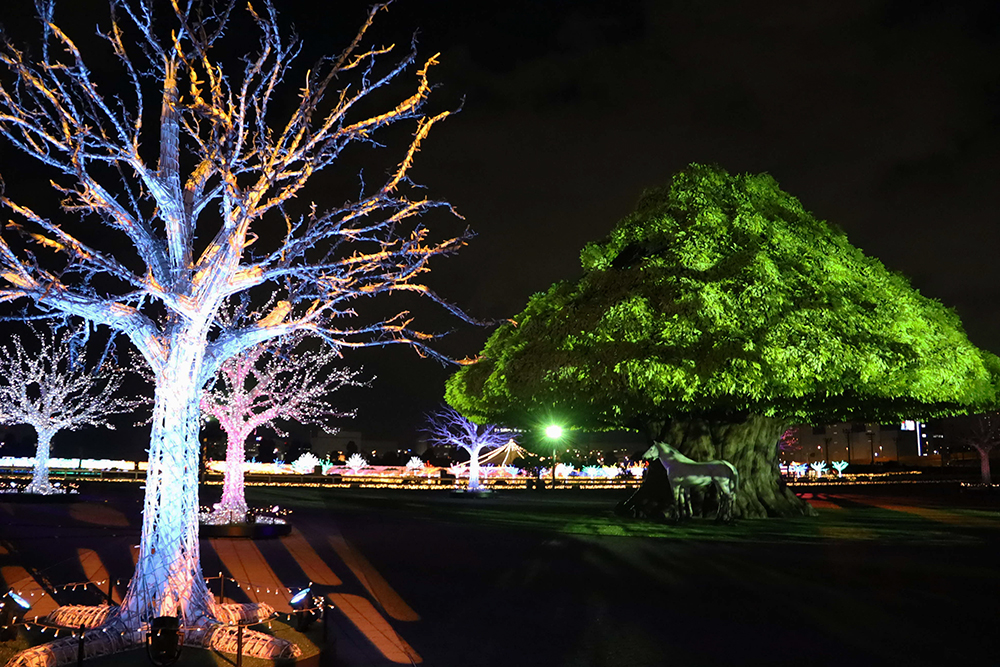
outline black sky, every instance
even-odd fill
[[[458,255],[438,262],[430,279],[440,292],[479,318],[504,318],[521,311],[529,295],[579,273],[579,251],[585,242],[602,237],[630,209],[644,188],[661,184],[689,162],[714,162],[733,172],[769,172],[816,215],[842,227],[853,243],[906,276],[924,293],[958,310],[974,343],[1000,354],[1000,268],[995,258],[1000,239],[1000,4],[993,1],[944,3],[920,0],[813,2],[617,2],[578,0],[476,2],[400,0],[375,23],[374,42],[403,42],[417,28],[422,55],[442,54],[432,77],[440,86],[432,97],[436,109],[462,105],[462,112],[435,130],[421,152],[414,175],[434,196],[451,200],[478,236]],[[411,439],[423,413],[440,402],[448,370],[405,350],[369,350],[347,360],[379,376],[370,391],[355,398],[362,409],[353,427],[372,437]],[[303,65],[321,53],[337,52],[362,18],[364,2],[309,3],[285,1],[278,6],[307,42]],[[439,321],[458,330],[444,349],[458,357],[476,353],[487,333],[457,322]],[[13,30],[32,3],[10,0],[0,7],[0,21]],[[0,147],[0,173],[7,175],[13,156]],[[105,20],[101,8],[92,21]]]

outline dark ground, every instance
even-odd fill
[[[960,493],[953,487],[911,486],[870,491],[859,488],[818,498],[820,517],[811,519],[748,521],[726,527],[696,520],[682,527],[632,522],[615,517],[611,512],[620,492],[511,492],[486,499],[461,499],[437,492],[324,491],[301,489],[250,489],[250,502],[293,508],[293,523],[344,583],[334,591],[367,597],[427,665],[488,667],[505,665],[592,666],[792,664],[880,665],[999,664],[1000,652],[995,610],[1000,594],[1000,502],[995,498]],[[1,564],[21,564],[56,584],[81,580],[80,565],[73,560],[78,546],[96,550],[114,576],[128,577],[131,565],[127,548],[138,541],[140,491],[134,486],[103,485],[86,499],[120,509],[129,526],[102,526],[72,520],[68,505],[0,504]],[[420,618],[399,622],[330,547],[329,535],[342,535]],[[324,657],[321,664],[392,665],[343,615],[332,615],[339,663]],[[306,577],[279,540],[255,543],[286,587],[304,586]],[[212,550],[203,548],[204,573],[215,574],[221,567]]]

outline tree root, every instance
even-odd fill
[[[125,628],[116,614],[117,607],[106,606],[74,606],[61,607],[47,616],[45,621],[69,630],[84,628],[84,656],[86,660],[144,647],[146,633],[141,629]],[[274,608],[262,603],[216,605],[217,620],[206,620],[204,625],[184,628],[183,645],[235,654],[238,646],[238,628],[233,624],[261,622],[273,616]],[[56,667],[77,664],[80,636],[67,636],[20,652],[9,661],[6,667]],[[292,642],[244,627],[242,655],[272,660],[294,658],[301,655],[301,649]]]

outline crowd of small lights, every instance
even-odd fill
[[[468,462],[445,467],[419,465],[412,459],[404,466],[370,465],[362,459],[351,461],[351,465],[338,464],[311,458],[307,461],[264,463],[251,461],[244,464],[245,484],[249,486],[280,486],[377,489],[390,488],[424,489],[465,488],[468,482]],[[645,464],[633,465],[627,468],[616,466],[585,466],[578,470],[573,465],[559,463],[556,467],[557,488],[604,489],[633,488],[640,483],[646,468]],[[51,470],[73,475],[101,473],[101,479],[107,481],[142,481],[136,474],[147,470],[146,462],[99,459],[50,459]],[[535,474],[515,466],[499,466],[485,465],[480,467],[480,483],[489,488],[524,489],[543,484],[551,485],[551,469],[542,468]],[[0,468],[8,468],[11,473],[28,470],[34,466],[34,459],[29,457],[0,457]],[[216,474],[203,480],[207,485],[220,485],[225,466],[225,461],[208,461],[206,471]],[[26,485],[13,480],[7,487],[0,484],[0,491],[19,492]],[[62,482],[76,493],[77,485]]]
[[[132,471],[136,470],[145,471],[147,467],[147,462],[143,461],[138,462],[122,460],[75,458],[49,458],[49,469],[70,470],[107,471]],[[33,469],[35,465],[35,457],[15,457],[5,456],[0,458],[0,468]]]
[[[282,589],[296,601],[301,600],[307,604],[297,603],[295,611],[289,613],[276,611],[267,618],[243,624],[249,626],[267,623],[269,628],[272,621],[293,620],[296,615],[303,614],[319,615],[323,610],[322,598],[303,594],[311,589],[312,581],[305,586],[296,588],[276,588],[262,587],[221,574],[209,577],[203,579],[211,588],[212,582],[221,582],[220,587],[233,584],[250,598],[262,592],[278,594]],[[79,629],[79,624],[56,625],[48,622],[46,618],[36,615],[30,619],[24,618],[0,627],[5,628],[23,627],[27,629],[39,629],[43,634],[51,629],[56,637],[65,634],[72,634]],[[99,581],[90,581],[74,582],[52,587],[53,593],[81,588],[93,587],[100,595],[106,595],[111,580],[106,579]],[[30,609],[34,604],[35,593],[21,593],[12,587],[0,602],[0,608],[12,603],[18,605],[23,609]],[[42,591],[37,597],[51,596],[48,592]],[[115,580],[115,586],[121,586],[122,580]],[[240,623],[229,623],[223,625],[242,625]]]
[[[79,494],[79,485],[71,482],[56,482],[45,488],[44,492],[40,491],[29,491],[30,480],[14,480],[6,482],[0,481],[0,494],[22,494],[31,492],[40,493],[47,495],[70,494]]]
[[[291,510],[274,506],[269,508],[250,508],[246,513],[246,523],[276,525],[288,523],[286,517],[290,516]],[[235,513],[223,510],[218,510],[214,507],[201,506],[199,512],[199,522],[204,525],[227,525],[235,522]]]

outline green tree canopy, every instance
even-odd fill
[[[447,402],[475,421],[526,425],[554,415],[586,429],[642,429],[677,418],[738,419],[739,414],[772,417],[783,421],[813,423],[852,418],[882,419],[961,412],[995,403],[1000,360],[970,344],[957,316],[938,302],[921,295],[908,281],[850,244],[843,232],[811,215],[769,175],[732,175],[714,166],[692,165],[665,187],[645,192],[635,211],[620,222],[603,241],[588,244],[582,252],[583,276],[533,296],[524,311],[493,333],[476,364],[461,369],[447,383]]]

